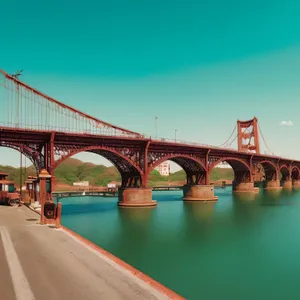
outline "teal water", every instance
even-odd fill
[[[217,203],[183,203],[181,192],[153,192],[153,198],[159,201],[156,208],[122,209],[117,207],[117,199],[86,197],[62,199],[63,205],[62,224],[66,226],[127,262],[168,287],[189,299],[250,299],[300,299],[300,289],[299,285],[300,269],[300,193],[294,192],[267,193],[263,192],[256,196],[244,195],[238,197],[233,195],[230,189],[216,190],[215,194],[220,197]]]

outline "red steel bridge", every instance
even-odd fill
[[[293,160],[272,155],[264,155],[260,153],[259,140],[260,127],[256,118],[246,121],[238,121],[236,128],[230,137],[222,146],[216,147],[207,145],[163,139],[154,139],[130,130],[122,128],[95,118],[52,98],[5,72],[0,70],[0,98],[1,104],[0,127],[0,146],[14,149],[20,151],[34,164],[38,174],[44,169],[52,176],[52,190],[55,189],[54,169],[66,159],[80,152],[90,152],[98,154],[109,160],[120,172],[122,179],[122,186],[119,192],[119,205],[130,206],[156,205],[152,199],[152,190],[148,188],[148,177],[150,172],[161,163],[167,160],[177,163],[186,173],[186,184],[184,188],[184,200],[216,200],[213,189],[209,182],[209,175],[212,169],[221,162],[226,162],[233,168],[235,176],[232,189],[236,192],[255,192],[254,181],[263,180],[266,189],[273,189],[290,188],[300,186],[300,161]],[[229,148],[236,139],[239,148],[237,150]],[[258,174],[263,175],[258,179]]]

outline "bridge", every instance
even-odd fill
[[[51,192],[55,192],[55,182],[54,169],[66,159],[76,154],[84,151],[98,154],[109,160],[120,172],[122,180],[121,187],[118,192],[119,200],[119,206],[133,207],[140,206],[155,206],[156,202],[152,200],[152,189],[148,187],[148,178],[151,171],[164,161],[170,160],[182,167],[186,174],[186,183],[183,188],[183,199],[187,201],[216,201],[213,186],[209,185],[209,176],[213,168],[222,162],[227,162],[234,171],[234,179],[232,186],[233,192],[256,192],[254,185],[255,180],[264,180],[264,189],[289,189],[300,186],[300,161],[272,155],[260,154],[259,131],[262,135],[257,118],[245,121],[237,121],[236,129],[225,143],[220,147],[189,142],[175,141],[164,139],[155,139],[127,129],[122,128],[95,118],[52,98],[3,71],[0,71],[0,98],[2,110],[0,117],[0,146],[14,149],[23,153],[34,165],[41,181],[45,180],[40,192],[46,200],[51,202]],[[232,144],[237,139],[238,149],[232,149]],[[262,174],[261,179],[257,179],[258,174]]]

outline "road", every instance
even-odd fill
[[[39,215],[25,207],[10,207],[0,206],[0,281],[1,299],[10,300],[32,300],[36,299],[47,300],[77,300],[81,299],[88,300],[110,299],[114,300],[123,299],[137,300],[150,299],[169,299],[168,297],[120,267],[115,266],[99,255],[78,242],[63,231],[46,226],[42,226],[38,224]]]

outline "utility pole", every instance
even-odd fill
[[[22,178],[23,180],[22,176],[23,178],[22,173],[22,158],[23,144],[20,148],[20,203],[22,200]]]
[[[159,117],[155,116],[155,129],[156,133],[155,137],[157,140],[157,122],[158,118]]]
[[[21,122],[22,112],[22,103],[20,103],[19,90],[19,85],[18,81],[14,82],[16,83],[17,102],[16,117],[16,127],[19,127],[19,122]],[[13,78],[18,79],[18,77],[22,75],[23,70],[20,70],[11,75]]]
[[[19,84],[17,80],[16,85],[17,101],[16,120],[16,127],[19,127],[19,121],[21,117],[20,115],[22,114],[21,109],[19,90]],[[22,160],[23,144],[20,148],[20,203],[22,200],[22,164]],[[23,70],[20,70],[10,76],[14,77],[12,78],[18,79],[18,77],[22,75]]]

